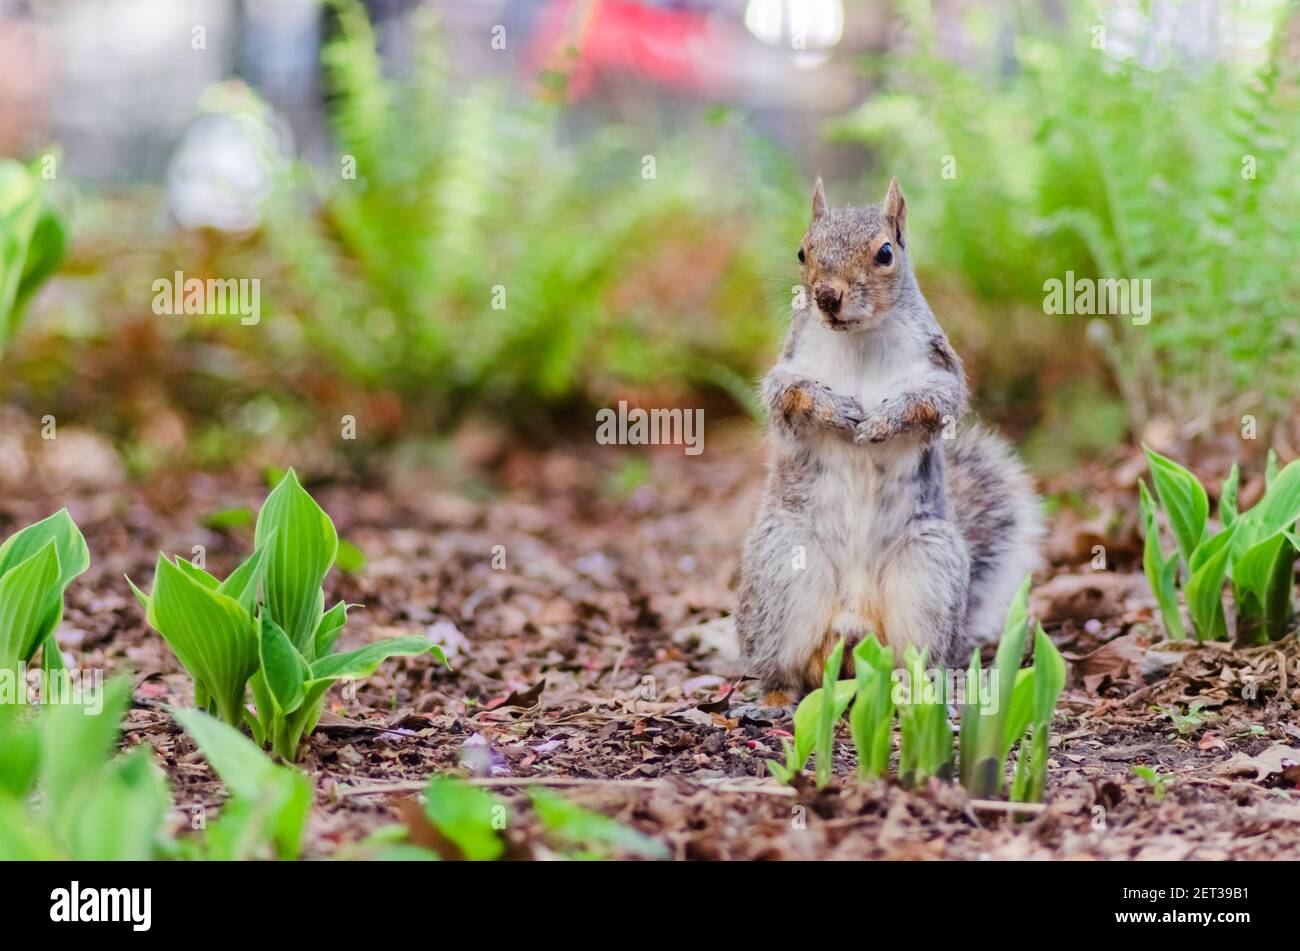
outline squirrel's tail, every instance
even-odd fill
[[[1011,446],[1001,436],[977,425],[964,426],[956,440],[945,441],[946,476],[951,506],[960,530],[970,547],[971,581],[965,636],[956,647],[954,662],[965,664],[974,646],[999,637],[1011,601],[1025,576],[1039,567],[1044,530],[1040,503],[1030,478]]]

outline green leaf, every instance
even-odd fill
[[[1034,718],[1037,680],[1034,668],[1022,668],[1017,672],[1015,685],[1012,694],[1011,706],[1003,725],[1001,758],[1004,762],[1014,743],[1022,737]]]
[[[1193,474],[1176,463],[1143,445],[1156,491],[1168,519],[1184,564],[1190,566],[1191,555],[1204,537],[1208,516],[1208,499],[1203,487]]]
[[[1028,600],[1031,578],[1026,576],[1012,601],[992,669],[996,675],[993,687],[997,692],[997,705],[993,712],[981,711],[975,738],[974,760],[966,774],[970,783],[969,792],[978,798],[989,798],[1001,792],[1003,780],[1003,766],[1001,754],[1005,721],[1011,708],[1013,695],[1028,633]]]
[[[771,759],[766,762],[767,767],[774,777],[784,784],[792,784],[801,767],[796,765],[796,754],[794,745],[786,737],[781,737],[781,741],[783,753],[783,763]]]
[[[1192,554],[1190,567],[1193,574],[1222,550],[1227,549],[1228,555],[1225,564],[1225,570],[1230,571],[1233,559],[1233,549],[1232,544],[1237,530],[1235,526],[1220,532],[1212,536],[1205,537]]]
[[[1246,516],[1254,523],[1261,538],[1282,530],[1290,530],[1300,518],[1300,459],[1288,463],[1270,482],[1263,498]]]
[[[156,858],[166,816],[173,804],[165,776],[153,760],[151,749],[146,743],[106,766],[93,783],[78,799],[68,818],[65,836],[71,853],[78,861],[140,861]]]
[[[30,662],[45,636],[46,619],[50,616],[51,606],[59,597],[58,582],[60,571],[55,541],[49,540],[41,549],[8,570],[0,580],[0,671],[16,672],[21,664]]]
[[[177,557],[174,565],[188,577],[209,591],[219,591],[220,583],[216,577],[187,559]]]
[[[46,636],[42,646],[42,671],[47,677],[51,675],[66,671],[66,665],[63,660],[55,634],[52,632]]]
[[[258,592],[263,582],[267,565],[267,547],[265,544],[256,548],[253,554],[236,568],[226,580],[219,585],[217,590],[226,595],[233,598],[251,615],[255,604]]]
[[[348,604],[341,601],[336,604],[323,615],[313,637],[315,648],[313,657],[322,658],[330,654],[347,621]]]
[[[268,562],[265,581],[267,609],[300,652],[307,656],[315,649],[312,640],[323,612],[322,582],[335,560],[338,546],[337,534],[331,520],[299,483],[291,468],[268,497],[259,514],[255,535],[255,547],[268,546]]]
[[[36,726],[36,717],[27,715],[28,711],[22,706],[11,703],[0,703],[0,800],[7,796],[24,800],[34,787],[39,771],[41,756],[40,735]]]
[[[893,651],[882,646],[873,633],[861,641],[853,651],[856,688],[854,701],[849,717],[851,731],[859,764],[859,775],[864,778],[879,778],[888,771],[891,748],[891,728],[895,712],[892,691]]]
[[[42,825],[33,823],[24,804],[0,793],[0,861],[11,862],[51,861],[69,858],[57,845]]]
[[[431,644],[423,635],[410,635],[377,641],[357,650],[321,658],[311,664],[310,674],[311,680],[334,681],[345,678],[359,679],[373,674],[384,660],[396,656],[413,656],[430,652],[441,662],[446,664],[441,648]]]
[[[136,585],[129,576],[123,575],[131,591],[140,605],[147,613],[149,609],[151,598]]]
[[[1176,587],[1178,557],[1176,553],[1166,559],[1160,547],[1159,536],[1154,504],[1144,481],[1140,481],[1140,507],[1145,536],[1143,564],[1146,577],[1155,597],[1167,635],[1174,641],[1184,640],[1186,636],[1179,609]]]
[[[13,160],[0,160],[0,355],[17,330],[25,305],[40,285],[54,272],[66,248],[66,230],[60,217],[45,202],[39,181],[28,168]]]
[[[425,814],[439,832],[456,846],[467,861],[492,861],[500,858],[506,848],[500,834],[508,814],[504,802],[494,795],[455,778],[436,776],[431,778],[426,791]]]
[[[984,695],[988,691],[982,680],[982,668],[980,648],[973,648],[967,672],[959,732],[959,782],[969,790],[974,788],[973,776],[978,755],[979,737],[982,728],[981,717],[983,707],[991,698]],[[1013,701],[1016,694],[1013,689]]]
[[[1188,609],[1198,640],[1217,640],[1227,636],[1226,620],[1222,602],[1222,590],[1228,563],[1232,550],[1230,545],[1222,545],[1194,571],[1185,589]]]
[[[310,669],[287,636],[274,621],[263,616],[259,619],[261,668],[257,674],[263,681],[267,694],[274,706],[274,713],[279,716],[285,716],[297,710],[305,701],[305,684],[310,674]],[[258,711],[263,718],[271,711]]]
[[[206,528],[216,531],[220,531],[253,524],[256,517],[254,511],[247,507],[237,507],[213,512],[203,518],[201,524]]]
[[[54,273],[63,257],[67,242],[67,231],[61,217],[47,206],[42,204],[31,236],[21,276],[13,302],[13,318],[19,317],[30,298],[44,281]]]
[[[336,563],[339,569],[346,573],[354,573],[364,569],[366,562],[366,556],[360,548],[351,542],[340,538],[336,559]]]
[[[949,771],[952,755],[952,731],[948,721],[945,691],[946,685],[942,676],[931,682],[927,669],[928,650],[917,651],[910,645],[904,653],[904,663],[908,671],[909,685],[907,702],[899,707],[900,737],[899,774],[904,785],[914,785],[932,776],[943,776]],[[936,692],[934,698],[927,695],[931,685]]]
[[[1278,474],[1278,462],[1276,453],[1273,448],[1269,448],[1266,458],[1265,479],[1266,491],[1271,490],[1273,484]]]
[[[54,545],[57,564],[57,576],[44,593],[36,616],[23,634],[11,627],[0,625],[0,670],[10,663],[5,645],[12,647],[21,640],[25,642],[26,652],[18,658],[19,662],[30,662],[43,642],[51,646],[44,659],[45,665],[53,669],[63,666],[52,634],[62,617],[64,595],[68,585],[89,567],[89,554],[84,538],[66,510],[62,510],[15,533],[0,548],[0,591],[6,574],[32,559],[49,545]],[[0,603],[0,615],[6,609]]]
[[[585,809],[543,789],[537,789],[531,792],[532,804],[544,828],[567,843],[603,854],[611,849],[653,859],[667,858],[669,854],[667,847],[658,841],[603,815]]]
[[[1245,551],[1235,566],[1233,581],[1238,620],[1237,637],[1239,643],[1266,643],[1285,634],[1293,611],[1292,592],[1294,581],[1295,550],[1288,532],[1278,531]]]
[[[794,717],[795,749],[795,769],[803,769],[813,752],[817,741],[817,731],[822,715],[822,700],[825,695],[824,688],[817,688],[806,695],[797,706]],[[834,706],[839,711],[833,716],[836,721],[854,697],[855,681],[843,680],[835,685]]]
[[[1066,675],[1064,660],[1039,623],[1035,632],[1033,678],[1033,717],[1032,730],[1027,742],[1022,742],[1017,759],[1011,795],[1014,801],[1041,801],[1045,792],[1051,721]]]
[[[170,708],[171,715],[194,740],[234,798],[223,807],[220,829],[209,828],[209,837],[221,842],[220,852],[213,858],[241,858],[250,856],[252,846],[265,840],[272,845],[276,858],[295,859],[301,850],[301,840],[312,801],[312,789],[307,777],[293,769],[278,766],[250,740],[237,730],[196,709]]]
[[[101,690],[85,692],[67,702],[44,707],[42,711],[42,732],[41,783],[45,793],[47,810],[57,828],[67,828],[74,819],[78,804],[88,789],[98,783],[102,768],[115,752],[122,718],[130,699],[130,680],[125,677],[117,677],[105,684]]]
[[[160,555],[148,615],[149,623],[160,633],[189,673],[215,703],[222,720],[233,725],[242,722],[244,694],[248,680],[258,668],[260,648],[258,633],[253,620],[238,601],[218,591],[210,590],[164,556]]]
[[[1230,527],[1236,519],[1238,514],[1238,491],[1240,476],[1240,472],[1238,464],[1234,462],[1229,475],[1222,483],[1219,502],[1219,510],[1221,523],[1226,528]]]
[[[1036,728],[1050,725],[1060,693],[1064,687],[1066,676],[1066,668],[1064,660],[1040,623],[1036,627],[1034,644],[1033,681],[1033,722]]]
[[[824,703],[819,713],[816,730],[815,749],[816,753],[815,774],[817,787],[822,788],[829,782],[833,771],[834,733],[835,724],[843,714],[844,708],[834,704]],[[836,692],[836,686],[842,666],[845,643],[841,637],[825,662],[823,678],[823,688],[824,696],[833,696]]]
[[[61,589],[87,570],[90,563],[89,552],[83,536],[65,508],[48,517],[21,530],[9,538],[0,548],[0,576],[42,549],[51,541],[55,544],[60,566],[59,584]]]

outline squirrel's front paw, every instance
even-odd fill
[[[860,425],[865,415],[857,399],[834,392],[828,388],[822,388],[826,407],[826,417],[825,422],[832,427],[855,431],[857,426]]]
[[[876,444],[884,441],[891,435],[892,427],[889,417],[884,414],[878,413],[869,416],[856,425],[854,433],[854,442],[860,445],[867,444]]]

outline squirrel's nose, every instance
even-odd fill
[[[815,289],[814,296],[818,306],[825,314],[834,315],[839,312],[842,301],[842,293],[826,286],[820,286]]]

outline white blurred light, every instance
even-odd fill
[[[288,126],[250,89],[237,79],[211,86],[203,96],[200,112],[185,132],[172,157],[167,172],[167,202],[173,216],[182,228],[209,228],[236,233],[254,230],[261,222],[261,206],[272,190],[275,175],[292,152],[292,136]]]
[[[844,21],[844,9],[842,0],[749,0],[745,15],[746,28],[765,45],[785,47],[798,53],[797,63],[801,66],[818,65],[827,58],[827,51],[839,43],[843,35]]]

